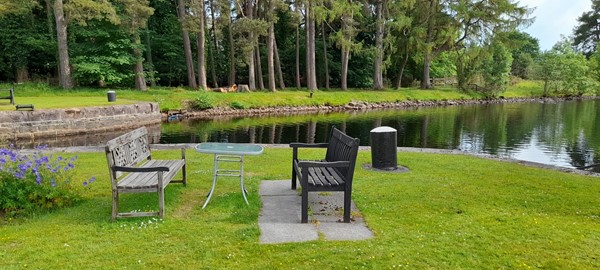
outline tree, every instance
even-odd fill
[[[557,94],[570,95],[582,95],[593,90],[597,86],[597,82],[590,79],[589,72],[589,67],[585,56],[580,52],[575,52],[572,47],[570,41],[563,37],[563,39],[555,44],[551,50],[542,54],[535,68],[535,78],[544,81],[544,95],[548,95],[551,89]]]
[[[484,90],[484,94],[489,97],[495,97],[508,86],[510,79],[510,72],[512,64],[512,57],[509,50],[501,42],[494,40],[490,46],[490,53],[486,60],[483,63],[482,67],[483,78],[485,83]]]
[[[508,33],[502,37],[503,41],[508,47],[511,52],[513,60],[511,70],[512,75],[525,79],[529,79],[530,67],[532,66],[533,62],[538,56],[540,52],[539,41],[535,38],[524,32],[513,31]]]
[[[316,71],[315,50],[315,25],[316,21],[314,12],[315,0],[308,0],[305,6],[306,45],[306,68],[307,88],[312,91],[317,89]]]
[[[356,41],[355,39],[358,33],[356,18],[356,16],[360,16],[360,10],[361,6],[360,2],[353,0],[335,0],[332,2],[331,19],[335,18],[339,18],[340,22],[340,29],[331,37],[341,52],[341,67],[340,82],[342,90],[347,90],[348,70],[348,66],[352,51],[359,51],[362,47],[362,43]]]
[[[114,8],[111,3],[106,0],[93,1],[83,0],[69,0],[66,4],[61,0],[47,0],[48,6],[52,7],[55,19],[59,61],[59,85],[65,89],[70,89],[74,87],[73,83],[68,46],[68,37],[67,30],[70,22],[74,21],[84,26],[88,20],[97,19],[107,19],[115,24],[119,23],[119,19]]]
[[[192,54],[190,38],[188,29],[191,27],[188,25],[186,7],[184,0],[177,0],[177,12],[181,27],[181,30],[183,38],[183,44],[185,59],[186,61],[188,86],[192,88],[197,88],[196,77],[195,75],[193,58]]]
[[[418,26],[423,31],[416,31],[420,47],[423,54],[423,74],[421,82],[421,88],[431,88],[429,70],[431,61],[441,52],[463,47],[470,42],[481,44],[486,40],[490,40],[497,32],[501,31],[505,32],[515,29],[517,26],[531,22],[525,17],[530,13],[529,9],[520,6],[510,0],[485,1],[469,0],[453,0],[449,1],[431,0],[419,0],[416,5],[417,9],[413,17],[417,18]]]
[[[384,9],[386,2],[385,0],[375,0],[375,17],[376,15],[375,24],[375,53],[374,68],[373,89],[379,90],[384,88],[383,81],[383,65],[384,43]]]
[[[600,41],[600,0],[592,0],[592,10],[583,13],[577,20],[579,24],[574,28],[574,38],[573,42],[580,52],[584,53],[589,58],[596,50],[597,45]]]
[[[275,75],[275,65],[274,61],[275,53],[275,35],[274,28],[275,20],[274,16],[275,8],[275,0],[268,0],[268,7],[267,18],[269,25],[267,41],[267,56],[268,76],[268,80],[269,90],[273,92],[277,91],[276,90]]]
[[[141,42],[140,30],[147,27],[148,18],[153,14],[154,9],[150,7],[148,0],[120,0],[123,7],[123,14],[121,17],[121,21],[123,26],[129,34],[133,44],[133,56],[135,60],[134,73],[135,87],[137,90],[146,91],[147,89],[143,64],[143,50]]]

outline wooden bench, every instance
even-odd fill
[[[164,211],[164,189],[170,182],[174,182],[186,184],[186,166],[185,149],[182,148],[181,155],[181,159],[173,160],[156,160],[152,159],[148,141],[148,133],[146,128],[142,127],[107,142],[105,149],[112,185],[112,196],[113,200],[112,209],[112,220],[123,217],[158,216],[163,219]],[[138,212],[118,213],[119,194],[124,193],[139,193],[142,192],[158,192],[158,212]],[[182,173],[182,180],[172,180],[181,169]]]
[[[296,179],[298,178],[302,187],[301,222],[308,223],[308,192],[316,191],[320,192],[340,191],[344,192],[344,213],[343,222],[350,223],[351,200],[352,182],[359,144],[359,139],[350,137],[334,127],[328,143],[307,144],[305,143],[291,143],[289,146],[293,148],[292,171],[292,189],[296,189]],[[318,161],[298,160],[298,148],[324,148],[327,148],[325,159]]]
[[[14,83],[10,88],[6,89],[0,89],[0,99],[7,99],[9,100],[11,105],[15,105],[14,94]]]

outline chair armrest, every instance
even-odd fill
[[[297,166],[301,168],[316,167],[333,167],[337,168],[342,167],[349,167],[351,162],[347,161],[336,161],[332,162],[322,161],[299,161],[298,163],[297,161]]]
[[[115,171],[130,172],[159,172],[157,171],[167,172],[171,170],[167,167],[130,167],[118,166],[114,166],[111,168]]]
[[[289,146],[293,148],[324,148],[328,147],[329,143],[315,143],[311,144],[307,143],[303,143],[294,142],[289,144]]]

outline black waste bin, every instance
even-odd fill
[[[397,133],[396,129],[389,127],[385,126],[381,126],[371,130],[370,133],[370,139],[372,163],[372,167],[377,169],[388,170],[393,170],[397,169]]]
[[[108,102],[115,102],[116,100],[116,92],[111,90],[112,91],[108,91],[107,94]]]

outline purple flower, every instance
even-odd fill
[[[83,186],[87,186],[88,184],[88,182],[84,181],[83,184]]]

